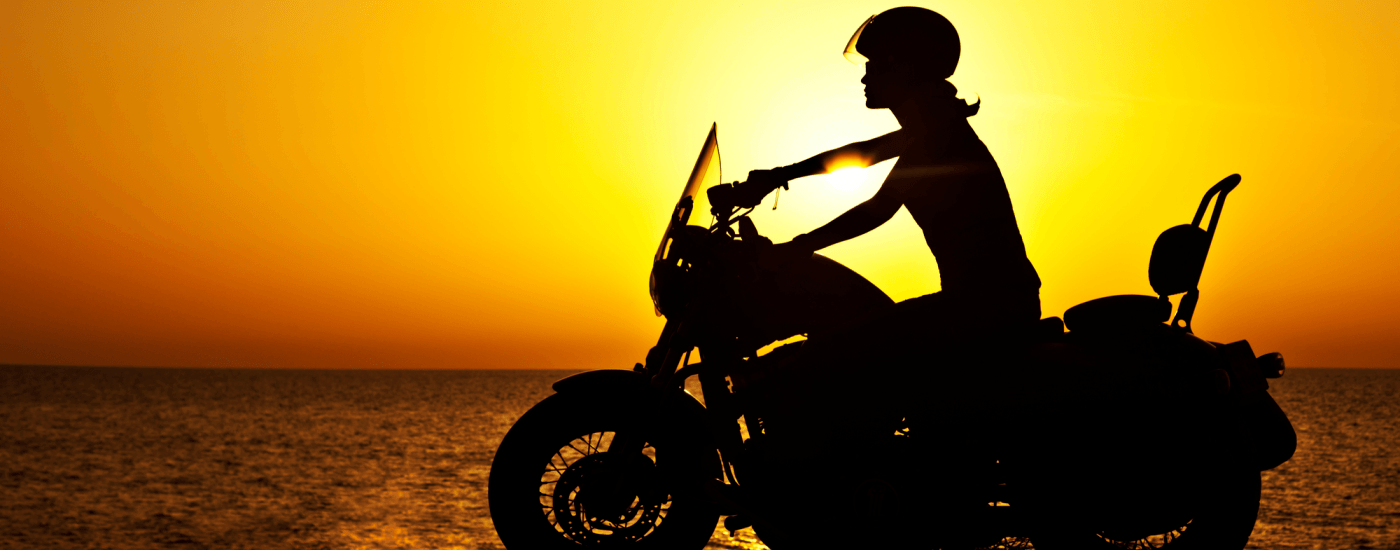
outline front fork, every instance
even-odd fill
[[[677,317],[669,317],[656,345],[649,350],[644,368],[652,386],[657,388],[684,387],[685,379],[692,374],[698,374],[702,395],[707,411],[707,425],[710,437],[721,454],[725,474],[730,484],[737,484],[732,466],[743,461],[743,438],[738,422],[741,412],[731,390],[727,375],[738,367],[743,360],[738,353],[715,346],[705,346],[701,353],[706,364],[681,365],[682,359],[688,359],[690,351],[697,348],[686,322]],[[620,433],[615,436],[612,448],[640,450],[645,443],[634,436],[626,437]]]
[[[658,389],[668,387],[667,383],[675,374],[684,353],[680,346],[672,344],[683,339],[684,323],[673,317],[668,317],[657,343],[648,352],[645,364],[637,364],[633,370],[645,373],[651,386]],[[647,443],[641,434],[625,430],[616,432],[607,452],[632,453],[640,453]]]

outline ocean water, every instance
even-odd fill
[[[37,367],[0,367],[0,549],[110,548],[407,549],[501,549],[487,511],[486,484],[493,452],[509,426],[529,407],[550,393],[549,384],[567,373],[556,371],[291,371]],[[1400,548],[1400,371],[1292,369],[1271,390],[1299,430],[1300,449],[1291,462],[1264,474],[1264,500],[1250,547],[1262,549]],[[709,548],[764,548],[747,529],[734,539],[718,530]]]

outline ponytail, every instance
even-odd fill
[[[977,102],[969,104],[964,100],[957,97],[957,88],[950,82],[946,80],[940,80],[933,84],[932,93],[939,105],[946,105],[948,110],[965,118],[976,115],[980,109],[981,101],[979,97]]]

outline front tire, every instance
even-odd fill
[[[704,449],[683,431],[666,429],[636,420],[647,413],[640,400],[591,398],[587,395],[555,394],[533,407],[508,431],[493,461],[487,490],[491,516],[503,544],[511,550],[575,548],[579,546],[636,549],[699,549],[707,545],[719,515],[680,479],[697,463],[704,465]],[[640,452],[608,452],[615,436],[622,431],[645,442]]]

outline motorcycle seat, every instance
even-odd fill
[[[1170,301],[1164,297],[1158,297],[1143,295],[1116,295],[1091,300],[1072,307],[1065,312],[1064,321],[1069,330],[1073,332],[1111,332],[1141,327],[1145,325],[1165,323],[1169,320],[1172,309]]]

